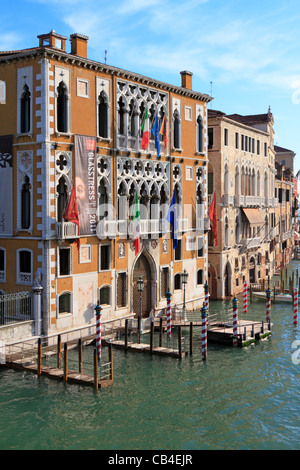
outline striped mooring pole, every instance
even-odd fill
[[[169,339],[171,336],[171,294],[169,290],[168,291],[166,294],[167,300],[167,335]]]
[[[96,346],[98,357],[99,360],[101,357],[101,312],[102,308],[98,300],[98,303],[96,307],[95,306],[96,324]]]
[[[207,359],[207,309],[205,303],[204,301],[203,306],[201,309],[202,325],[202,359],[205,360]]]
[[[247,313],[247,282],[245,279],[244,284],[244,288],[243,305],[244,313]]]
[[[233,346],[236,347],[237,345],[237,333],[238,315],[238,301],[236,297],[235,296],[232,302],[233,306]]]
[[[266,322],[268,323],[270,322],[271,314],[271,291],[269,287],[266,291]]]
[[[204,287],[205,293],[205,304],[207,312],[208,312],[209,308],[209,286],[206,280]]]
[[[293,320],[294,325],[297,325],[298,317],[298,289],[296,286],[294,289],[294,322]]]

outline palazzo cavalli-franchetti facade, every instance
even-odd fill
[[[66,51],[67,38],[52,31],[38,37],[39,44],[34,48],[0,53],[0,78],[2,85],[2,100],[0,106],[0,176],[6,185],[5,204],[1,203],[3,218],[0,239],[0,288],[2,292],[31,289],[35,279],[39,279],[42,287],[42,330],[44,334],[75,328],[94,321],[94,307],[100,299],[103,319],[116,318],[139,313],[138,276],[143,275],[144,285],[142,309],[145,317],[166,307],[166,291],[170,288],[173,304],[183,305],[182,273],[185,268],[189,276],[185,291],[187,306],[192,308],[202,306],[204,298],[204,284],[208,274],[206,217],[207,213],[207,106],[211,96],[192,90],[192,72],[181,72],[181,86],[175,86],[88,59],[87,54],[88,37],[77,34],[70,35],[71,51]],[[77,225],[63,218],[76,178],[86,177],[88,188],[95,201],[94,223],[78,231]],[[166,145],[161,137],[159,156],[152,137],[146,151],[141,148],[141,123],[147,107],[151,129],[157,114],[160,124],[166,116],[167,139]],[[136,191],[139,197],[141,212],[141,251],[136,257],[128,230],[130,212]],[[166,217],[173,192],[178,206],[178,248],[173,249]],[[93,143],[88,159],[76,160],[80,147],[81,138]],[[84,218],[80,197],[77,193],[80,217]]]

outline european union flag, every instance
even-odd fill
[[[172,233],[171,237],[173,241],[173,249],[176,249],[178,245],[178,237],[177,222],[176,201],[175,195],[175,191],[174,190],[173,194],[168,212],[167,216],[167,220],[170,222],[172,229]]]
[[[152,132],[155,138],[155,147],[157,151],[157,156],[161,155],[160,154],[160,136],[159,132],[160,130],[159,126],[158,115],[156,115],[156,117],[153,129],[152,128]]]

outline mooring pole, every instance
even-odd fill
[[[294,289],[294,322],[293,320],[294,325],[297,325],[298,315],[298,289],[296,286]]]
[[[98,300],[98,303],[94,310],[95,310],[96,320],[96,345],[99,361],[101,358],[101,312],[102,308]]]
[[[247,312],[247,282],[245,278],[244,285],[244,295],[243,300],[244,314],[248,313]]]
[[[168,338],[171,338],[171,294],[169,289],[167,293],[166,292],[167,304],[167,334]]]
[[[96,347],[94,350],[94,387],[97,391],[98,387],[98,351]]]
[[[163,320],[161,316],[160,319],[159,334],[159,346],[162,347],[163,331]]]
[[[65,384],[67,382],[68,372],[68,352],[67,343],[64,343],[64,377],[63,375]]]
[[[238,301],[236,297],[235,296],[232,302],[233,304],[233,346],[236,347],[237,345],[237,333],[238,315]]]
[[[41,376],[41,370],[42,354],[42,349],[41,338],[38,338],[38,361],[37,370],[38,376]]]
[[[125,349],[127,349],[128,345],[128,319],[125,319]]]
[[[61,335],[58,335],[57,348],[57,368],[60,369],[61,352]]]
[[[81,338],[79,338],[78,343],[78,355],[79,369],[79,373],[82,374],[82,368],[83,360],[82,351],[83,353],[82,348],[82,342]]]
[[[207,311],[205,303],[203,303],[203,307],[201,308],[202,326],[202,359],[205,360],[207,359]]]
[[[270,323],[271,313],[271,290],[268,288],[266,291],[266,322],[269,323]]]

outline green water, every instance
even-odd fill
[[[272,336],[246,348],[232,348],[209,344],[207,362],[201,360],[201,329],[194,329],[194,355],[186,357],[182,360],[114,350],[114,383],[112,387],[96,391],[92,388],[62,383],[29,373],[0,369],[0,449],[45,449],[170,450],[232,449],[254,449],[291,450],[300,448],[300,365],[292,362],[292,354],[296,352],[292,345],[295,340],[300,340],[300,326],[293,326],[293,304],[272,303],[272,315],[273,329]],[[265,320],[265,302],[255,299],[248,309],[248,318]],[[230,302],[210,302],[211,312],[230,307]],[[296,269],[300,263],[295,261],[290,264],[290,268]],[[242,298],[239,304],[239,317],[242,318]],[[86,349],[92,358],[92,346]]]

